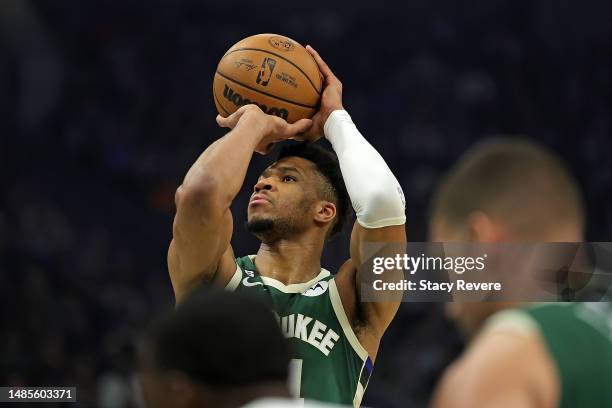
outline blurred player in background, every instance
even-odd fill
[[[306,403],[290,398],[287,383],[289,356],[288,344],[284,338],[272,313],[263,303],[247,296],[216,290],[202,288],[188,296],[173,313],[160,320],[150,328],[144,339],[140,360],[140,378],[147,407],[200,408],[288,408],[295,407],[318,408],[332,408],[337,405]]]
[[[176,213],[168,256],[169,271],[177,302],[201,283],[209,283],[239,292],[252,292],[266,299],[278,316],[279,323],[292,348],[291,376],[293,394],[297,396],[359,406],[372,371],[381,338],[399,308],[399,302],[360,303],[358,287],[358,267],[364,259],[364,242],[406,242],[403,194],[396,179],[380,155],[361,135],[342,106],[342,85],[316,52],[308,47],[325,79],[320,111],[310,120],[306,118],[290,125],[280,118],[264,114],[256,105],[246,105],[227,118],[217,117],[218,125],[233,129],[205,150],[189,170],[176,194]],[[282,149],[277,160],[263,172],[253,190],[248,209],[248,228],[262,243],[256,255],[236,258],[230,244],[233,228],[230,206],[243,184],[250,160],[254,152],[266,153],[273,143],[288,139],[303,139],[313,142],[324,134],[331,143],[337,155],[306,142]],[[325,241],[341,230],[349,209],[349,199],[358,217],[351,234],[350,257],[334,276],[321,267],[320,261]],[[245,335],[243,346],[257,353]]]
[[[579,407],[600,408],[612,406],[612,311],[609,303],[554,303],[523,305],[516,303],[448,303],[449,313],[464,333],[472,339],[470,348],[445,372],[432,401],[434,407],[513,407]],[[432,205],[430,230],[432,242],[473,241],[486,243],[505,242],[583,242],[584,217],[582,197],[575,182],[558,158],[541,147],[525,141],[486,141],[467,152],[449,172],[435,195]]]

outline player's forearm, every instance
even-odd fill
[[[401,225],[405,223],[405,206],[403,192],[397,180],[381,156],[367,141],[356,128],[347,112],[342,110],[335,110],[329,117],[324,125],[325,136],[331,143],[338,157],[343,177],[359,224],[366,228],[378,228],[396,225]]]
[[[254,122],[245,121],[240,123],[233,129],[206,149],[191,167],[186,175],[182,184],[182,190],[187,193],[205,196],[209,199],[219,199],[223,206],[229,206],[242,187],[251,158],[256,147],[261,141],[264,136],[264,131],[262,126]]]

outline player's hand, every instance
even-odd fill
[[[219,126],[233,129],[240,126],[256,134],[259,138],[255,151],[261,154],[265,154],[269,153],[275,143],[285,140],[291,139],[302,140],[296,136],[304,132],[312,126],[312,119],[302,119],[292,124],[288,123],[282,118],[264,113],[256,104],[250,104],[241,107],[229,116],[225,118],[218,115],[216,119]]]
[[[312,142],[316,141],[323,136],[323,127],[329,116],[334,110],[343,110],[342,99],[342,84],[339,79],[335,76],[329,67],[320,56],[311,46],[307,45],[306,49],[314,58],[323,76],[323,83],[324,89],[321,98],[321,104],[319,110],[312,118],[312,126],[305,132],[297,137],[300,140],[306,140]]]

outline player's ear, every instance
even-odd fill
[[[183,373],[178,371],[171,371],[165,374],[165,378],[168,385],[168,391],[171,395],[171,399],[173,403],[173,406],[182,407],[192,406],[194,401],[199,400],[197,394],[201,394],[201,390],[197,390],[198,387]]]
[[[469,237],[471,241],[484,243],[489,242],[496,242],[500,240],[500,226],[487,214],[481,211],[477,211],[468,216],[468,223]]]
[[[315,214],[314,218],[316,222],[323,223],[327,223],[332,222],[337,212],[335,204],[331,202],[327,201],[319,201],[317,205]]]

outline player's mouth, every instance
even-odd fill
[[[261,204],[270,203],[270,200],[265,197],[266,196],[256,194],[252,196],[249,202],[249,207]]]

